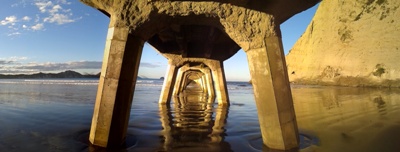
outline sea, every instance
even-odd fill
[[[252,85],[247,82],[227,82],[230,103],[229,107],[219,107],[214,100],[198,94],[189,94],[184,97],[174,97],[169,105],[159,106],[158,101],[163,81],[157,79],[141,80],[137,81],[132,104],[126,142],[122,147],[111,149],[103,149],[89,144],[88,138],[99,79],[0,79],[0,152],[81,152],[91,151],[145,152],[164,151],[189,152],[227,151],[248,152],[279,152],[263,146],[254,98]],[[289,152],[400,152],[400,89],[391,88],[360,88],[325,86],[292,85],[291,87],[300,136],[300,148]]]

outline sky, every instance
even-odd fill
[[[46,73],[54,73],[69,70],[77,71],[83,74],[95,74],[100,72],[109,20],[109,18],[100,12],[79,2],[79,0],[5,0],[0,7],[0,74],[23,74],[43,72]],[[282,36],[285,54],[287,54],[295,42],[303,33],[310,22],[316,10],[317,6],[307,10],[292,17],[281,25]],[[164,76],[167,68],[167,60],[162,56],[148,44],[146,43],[143,49],[141,61],[139,68],[139,76],[150,78],[159,78]],[[246,57],[244,51],[240,51],[229,59],[224,62],[225,73],[227,81],[246,81],[251,80]]]

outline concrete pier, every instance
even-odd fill
[[[170,98],[171,99],[174,88],[174,85],[176,80],[178,69],[175,65],[169,64],[167,70],[167,72],[164,78],[163,87],[162,86],[161,94],[159,99],[159,103],[169,103]]]
[[[245,50],[247,55],[252,81],[258,113],[259,122],[264,144],[277,149],[290,149],[297,146],[299,142],[298,130],[296,120],[289,82],[286,68],[285,59],[283,52],[283,47],[281,42],[280,31],[277,29],[276,33],[270,36],[265,38],[265,43],[266,45],[260,48]],[[255,91],[257,90],[263,90],[261,91]]]
[[[194,82],[200,86],[200,90],[211,97],[216,96],[219,106],[229,106],[229,99],[224,71],[223,62],[231,57],[241,49],[245,51],[248,59],[262,136],[264,144],[270,148],[284,150],[297,148],[299,144],[297,127],[290,87],[288,81],[279,25],[290,17],[317,4],[321,0],[281,0],[257,1],[243,0],[175,1],[165,0],[161,1],[153,0],[79,0],[82,2],[97,9],[106,15],[110,17],[110,22],[98,91],[94,111],[90,136],[91,143],[101,147],[119,146],[124,140],[127,128],[130,110],[143,44],[146,41],[151,45],[161,54],[168,59],[169,65],[159,101],[161,105],[168,104],[173,96],[181,93],[186,89],[188,84]]]
[[[129,34],[129,28],[125,27],[110,27],[108,32],[102,69],[98,89],[92,122],[89,140],[90,140],[92,144],[105,147],[119,145],[125,140],[126,133],[133,95],[133,91],[134,91],[141,54],[144,41],[133,35]]]

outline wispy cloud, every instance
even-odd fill
[[[26,0],[22,0],[18,2],[11,5],[11,7],[18,7],[19,6],[26,7],[27,3]]]
[[[8,34],[8,36],[14,36],[23,34],[19,32],[16,32]]]
[[[48,7],[50,7],[54,4],[50,1],[46,1],[38,0],[33,4],[37,6],[41,13],[45,13],[47,11]]]
[[[14,69],[25,69],[37,71],[61,71],[65,70],[82,69],[101,69],[101,62],[93,61],[74,61],[76,62],[58,63],[50,63],[52,62],[44,63],[31,63],[22,65],[14,66]]]
[[[0,65],[4,65],[13,64],[13,61],[1,60],[0,61]]]
[[[26,57],[19,57],[13,56],[15,57],[4,58],[0,58],[0,65],[12,65],[19,64],[20,62],[29,59]]]
[[[75,22],[75,20],[71,19],[68,15],[64,14],[52,14],[51,16],[44,18],[44,22],[55,23],[59,24],[59,25],[67,23]]]
[[[32,19],[28,16],[25,16],[21,19],[24,21],[30,21]]]
[[[147,68],[156,68],[162,66],[158,63],[154,63],[142,62],[140,63],[140,67]]]
[[[101,71],[102,61],[75,61],[59,63],[53,62],[31,62],[32,58],[22,57],[10,57],[8,58],[0,58],[0,74],[29,74],[41,72],[59,72],[68,70],[83,71],[90,71],[96,73]],[[161,63],[156,62],[152,63],[146,62],[140,62],[140,68],[156,68],[161,67]]]
[[[42,72],[55,71],[76,70],[96,70],[100,71],[102,63],[103,62],[97,61],[77,61],[62,63],[51,63],[53,62],[41,63],[32,62],[28,63],[20,62],[20,60],[13,60],[9,59],[5,60],[0,59],[0,70],[0,74],[13,74],[17,73],[21,74],[28,73]]]
[[[43,23],[39,23],[35,25],[30,28],[35,31],[42,30],[44,27]]]

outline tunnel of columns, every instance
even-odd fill
[[[122,144],[125,140],[130,112],[143,45],[146,41],[168,60],[168,67],[159,100],[160,106],[169,104],[172,98],[190,92],[200,92],[206,94],[210,99],[215,98],[219,106],[229,106],[229,99],[226,84],[223,62],[242,48],[247,55],[257,109],[263,144],[270,148],[284,150],[297,148],[299,144],[298,130],[288,78],[279,25],[293,15],[317,4],[319,0],[274,0],[268,1],[236,0],[194,1],[175,0],[165,1],[150,0],[146,1],[128,0],[81,0],[82,2],[99,10],[110,17],[110,21],[105,48],[102,68],[94,110],[89,140],[94,145],[102,147],[114,147]]]

